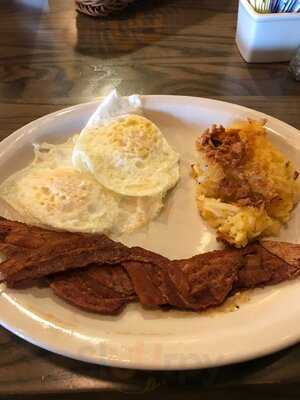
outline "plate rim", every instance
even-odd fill
[[[295,331],[293,335],[284,338],[276,344],[270,343],[263,348],[249,351],[248,349],[242,354],[228,355],[217,360],[197,361],[193,360],[181,365],[162,365],[145,361],[140,361],[116,359],[112,357],[100,358],[90,356],[83,354],[75,354],[66,350],[56,348],[54,344],[50,345],[44,342],[26,334],[26,330],[16,326],[9,322],[5,322],[0,314],[0,325],[25,340],[37,346],[47,350],[76,360],[115,367],[128,368],[147,370],[174,370],[179,369],[183,370],[201,368],[208,368],[221,366],[236,363],[261,357],[268,354],[275,352],[297,343],[300,339],[300,328]],[[257,115],[258,117],[265,118],[290,131],[292,136],[299,135],[299,131],[294,127],[272,116],[250,108],[229,102],[202,97],[169,95],[141,95],[142,99],[157,101],[184,101],[189,102],[214,104],[231,108],[234,107],[238,111]],[[101,97],[95,100],[82,103],[61,109],[38,118],[21,127],[0,142],[0,158],[8,149],[1,150],[7,146],[11,146],[29,129],[37,124],[46,122],[67,113],[72,113],[85,107],[97,106]],[[19,317],[27,319],[31,317],[25,316],[18,308]],[[4,300],[0,290],[0,303]],[[11,305],[12,309],[17,310]]]

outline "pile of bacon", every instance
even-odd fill
[[[222,304],[228,296],[240,290],[274,284],[296,278],[300,273],[300,245],[280,242],[266,241],[249,245],[243,249],[227,249],[200,254],[188,259],[171,261],[164,257],[141,248],[135,247],[129,248],[108,238],[104,235],[92,235],[49,231],[0,218],[0,251],[7,259],[0,264],[0,281],[5,282],[8,287],[17,289],[37,285],[42,280],[53,290],[55,294],[75,306],[94,312],[113,315],[121,311],[128,302],[138,301],[145,307],[166,306],[197,311]]]

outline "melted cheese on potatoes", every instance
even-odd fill
[[[137,115],[126,115],[113,120],[100,127],[84,129],[75,143],[72,161],[77,170],[90,172],[98,182],[107,188],[119,194],[133,196],[150,196],[165,193],[176,184],[179,178],[179,168],[178,163],[179,157],[170,146],[157,126],[147,119]]]
[[[268,139],[265,121],[248,120],[240,122],[229,128],[215,125],[200,136],[197,142],[199,157],[198,163],[193,165],[193,176],[198,183],[197,196],[197,204],[202,217],[213,227],[217,230],[218,237],[236,247],[245,247],[248,242],[256,239],[261,236],[277,235],[281,227],[289,220],[292,211],[300,199],[300,186],[297,169]]]

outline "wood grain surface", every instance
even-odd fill
[[[69,105],[87,101],[106,94],[116,86],[124,96],[135,92],[146,94],[171,94],[209,97],[236,103],[262,111],[300,128],[299,100],[300,83],[296,83],[288,73],[287,64],[246,64],[239,54],[234,42],[237,6],[237,0],[140,0],[122,13],[105,19],[98,19],[76,14],[72,0],[0,0],[0,139],[36,118]],[[128,371],[85,364],[55,355],[31,345],[0,328],[0,396],[6,399],[13,398],[43,398],[64,399],[63,393],[77,393],[76,398],[82,398],[81,393],[99,391],[110,398],[129,397],[135,393],[135,397],[193,398],[212,399],[229,396],[233,399],[273,398],[280,399],[295,399],[300,397],[300,345],[291,348],[265,358],[238,365],[202,371],[176,372],[154,372]],[[91,398],[100,398],[95,393]]]

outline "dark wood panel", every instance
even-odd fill
[[[25,104],[29,99],[32,104],[83,101],[105,94],[114,87],[118,86],[122,93],[127,94],[134,92],[149,93],[180,94],[202,96],[283,96],[300,95],[300,85],[295,83],[288,74],[286,64],[260,65],[248,65],[242,61],[234,42],[236,1],[219,1],[217,6],[212,7],[209,0],[193,1],[154,1],[140,2],[123,16],[102,20],[93,19],[83,15],[76,16],[72,7],[73,3],[67,1],[70,7],[60,9],[61,2],[49,1],[51,13],[24,14],[22,21],[17,11],[8,14],[11,18],[2,19],[0,27],[1,62],[0,69],[0,101],[12,99]],[[21,25],[18,34],[14,34],[17,24]]]
[[[214,387],[226,389],[257,385],[283,384],[288,385],[299,383],[299,369],[300,347],[296,346],[267,357],[241,364],[219,368],[197,371],[159,372],[148,372],[118,369],[92,365],[68,359],[48,352],[33,346],[18,338],[3,329],[0,336],[0,395],[17,393],[30,394],[34,393],[45,394],[51,392],[69,393],[75,391],[90,391],[99,390],[126,393],[134,393],[138,394],[156,391],[162,392],[171,386],[173,395],[176,391],[187,392],[192,388],[196,391],[203,391]]]

